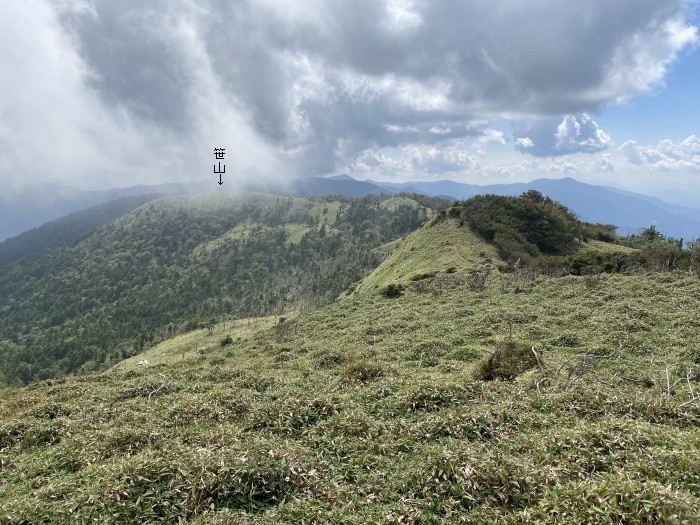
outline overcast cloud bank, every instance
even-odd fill
[[[599,0],[575,3],[553,0],[500,2],[498,9],[489,1],[368,0],[248,1],[126,0],[4,0],[0,28],[0,175],[6,189],[28,179],[103,187],[208,177],[214,147],[226,147],[230,179],[328,174],[348,168],[363,174],[375,168],[387,175],[409,172],[434,176],[478,169],[494,175],[503,167],[488,156],[489,148],[511,148],[523,153],[522,167],[540,166],[538,158],[558,167],[610,165],[613,140],[589,115],[656,87],[680,52],[697,43],[697,29],[688,22],[689,2],[682,0]],[[619,153],[631,165],[698,170],[697,137],[649,148],[625,141]],[[492,126],[496,120],[512,127],[512,138]],[[578,154],[597,154],[596,159],[576,160]]]

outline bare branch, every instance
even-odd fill
[[[700,395],[696,396],[687,402],[680,404],[679,407],[684,407],[693,403],[698,400],[700,400]]]
[[[544,379],[545,378],[546,380],[546,374],[534,346],[532,346],[531,349],[534,355],[538,365]]]
[[[149,403],[152,397],[152,396],[157,395],[167,384],[167,379],[165,375],[161,373],[159,374],[163,379],[163,383],[157,388],[148,394],[148,401]]]

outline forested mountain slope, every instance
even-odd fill
[[[307,308],[329,302],[382,261],[382,255],[372,249],[413,231],[432,214],[432,207],[445,202],[418,195],[412,205],[384,207],[380,204],[389,197],[372,196],[363,198],[292,198],[253,194],[235,196],[167,197],[151,202],[102,227],[80,243],[61,246],[25,260],[0,272],[0,371],[7,382],[43,379],[86,367],[92,368],[128,357],[147,345],[176,333],[225,318],[280,313],[289,308]]]
[[[30,255],[64,244],[74,243],[83,239],[97,228],[125,214],[158,197],[158,195],[140,195],[142,196],[126,197],[93,206],[85,210],[75,212],[27,231],[0,243],[0,267],[4,266]]]
[[[358,292],[310,313],[231,321],[175,337],[105,372],[0,390],[0,521],[11,524],[47,522],[189,523],[193,524],[406,523],[581,523],[700,523],[700,402],[697,369],[700,364],[700,280],[687,269],[657,272],[647,268],[585,275],[538,273],[534,264],[520,268],[498,262],[483,238],[467,238],[469,247],[454,248],[465,239],[467,207],[458,206],[406,238],[396,249],[406,270],[430,267],[435,273],[414,281],[400,276],[396,258],[389,257],[370,278],[405,285],[400,295],[388,296],[378,289],[360,284]],[[505,270],[475,268],[483,251]],[[472,254],[475,259],[453,269],[455,258]],[[520,230],[518,222],[502,221],[504,232]],[[191,253],[216,248],[201,242]],[[546,228],[529,237],[540,239]]]

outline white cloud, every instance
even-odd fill
[[[414,2],[410,0],[388,0],[386,7],[388,18],[388,27],[393,30],[398,31],[415,28],[421,25],[423,20]]]
[[[556,129],[555,138],[555,146],[557,150],[568,153],[573,152],[591,152],[604,150],[612,144],[610,137],[586,114],[582,114],[578,119],[573,115],[566,115]]]
[[[601,154],[601,155],[597,162],[597,171],[602,172],[610,172],[615,171],[615,164],[611,154]]]
[[[484,146],[489,145],[505,145],[506,141],[504,137],[504,133],[501,131],[493,129],[485,129],[482,133],[475,141],[475,146],[481,150]]]
[[[235,163],[228,166],[233,175],[242,171],[252,176],[260,166],[282,168],[276,149],[250,126],[247,110],[218,81],[194,18],[183,12],[162,29],[160,37],[167,41],[188,73],[188,85],[191,91],[180,109],[187,115],[187,130],[178,130],[170,121],[154,118],[153,113],[139,114],[135,104],[124,99],[108,100],[96,86],[101,80],[100,75],[85,59],[71,31],[61,25],[61,17],[70,14],[95,17],[95,13],[78,2],[62,2],[63,11],[56,11],[49,3],[38,0],[22,2],[10,2],[0,20],[0,134],[0,179],[3,189],[54,182],[92,187],[113,187],[148,182],[154,183],[214,176],[208,169],[213,156],[212,147],[226,146],[228,158],[235,157]]]
[[[627,39],[620,43],[606,66],[604,80],[598,87],[591,91],[590,96],[608,98],[613,101],[622,101],[634,94],[647,92],[656,84],[662,81],[669,65],[676,59],[677,53],[681,48],[698,43],[697,28],[688,24],[681,17],[672,17],[664,21],[658,21],[653,25],[640,28]]]
[[[427,145],[412,145],[402,148],[403,157],[410,163],[413,172],[427,172],[431,173],[450,172],[457,172],[478,166],[478,157],[470,154],[464,147],[463,141],[456,141],[449,144]]]
[[[534,144],[531,138],[527,137],[521,137],[516,139],[516,145],[520,149],[526,149],[533,148]]]
[[[479,157],[470,153],[461,140],[449,140],[434,145],[422,144],[413,144],[404,146],[397,150],[392,155],[388,155],[380,150],[373,148],[368,149],[359,154],[345,170],[361,176],[367,176],[374,174],[385,176],[395,175],[417,177],[434,174],[462,172],[479,168]]]
[[[630,163],[641,168],[668,171],[686,170],[693,171],[700,171],[700,137],[693,135],[679,142],[666,139],[655,146],[643,146],[632,140],[626,142],[621,145],[619,150],[624,153]]]
[[[576,153],[590,153],[602,151],[612,145],[612,140],[589,115],[584,113],[580,115],[564,115],[560,121],[548,118],[528,121],[522,121],[516,124],[516,149],[536,156],[558,156]]]

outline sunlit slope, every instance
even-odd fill
[[[257,333],[271,328],[281,319],[278,315],[265,317],[230,320],[173,337],[138,355],[124,360],[114,366],[111,370],[115,373],[131,370],[144,366],[168,366],[186,362],[193,366],[202,361],[203,356],[220,354],[226,346],[234,344],[238,346],[249,343]]]
[[[700,379],[700,279],[688,270],[656,272],[642,266],[628,273],[573,275],[534,265],[502,271],[471,271],[486,263],[502,264],[491,248],[453,219],[430,222],[405,238],[381,267],[351,295],[315,311],[214,324],[170,339],[108,371],[0,390],[0,523],[154,523],[219,524],[380,523],[481,524],[700,523]],[[387,298],[376,289],[396,282],[405,286],[402,294]]]
[[[457,271],[470,271],[486,263],[494,264],[500,262],[496,249],[465,227],[460,225],[456,219],[445,219],[440,221],[433,219],[414,232],[405,237],[383,263],[368,276],[353,292],[358,296],[375,293],[388,284],[406,283],[425,275]]]
[[[403,296],[391,299],[376,294],[349,299],[290,320],[277,317],[218,325],[173,339],[107,372],[0,391],[0,523],[72,522],[261,524],[334,523],[551,523],[553,514],[562,523],[698,523],[700,503],[700,402],[689,402],[700,384],[685,374],[700,362],[700,280],[688,274],[601,275],[598,279],[491,273],[481,288],[466,273],[458,272],[410,283]],[[537,350],[544,372],[534,367],[511,380],[484,381],[474,374],[497,346],[511,339]]]
[[[597,240],[590,240],[584,243],[581,243],[581,251],[588,250],[604,253],[623,254],[628,254],[638,252],[639,250],[629,247],[617,244],[609,243]]]
[[[419,203],[413,199],[404,195],[400,196],[393,197],[381,203],[381,207],[388,209],[396,209],[400,206],[407,206],[415,208],[421,207]]]

